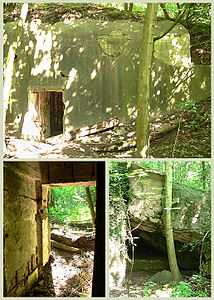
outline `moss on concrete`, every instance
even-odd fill
[[[116,116],[124,122],[136,117],[137,105],[137,89],[139,58],[142,35],[142,24],[137,22],[122,21],[109,22],[83,19],[67,24],[60,22],[53,25],[47,24],[41,24],[37,29],[35,24],[30,23],[28,28],[21,37],[21,43],[17,50],[17,59],[14,65],[15,76],[12,83],[12,98],[16,100],[11,106],[7,114],[7,123],[12,123],[13,134],[21,136],[23,120],[27,111],[30,99],[30,89],[62,90],[65,107],[63,122],[65,132],[84,126],[90,125]],[[190,48],[188,31],[182,26],[178,24],[167,37],[156,42],[152,72],[151,98],[150,105],[150,118],[153,119],[175,111],[179,102],[191,100],[200,100],[210,95],[210,66],[205,66],[196,68],[188,63],[190,58]],[[8,47],[14,39],[14,24],[6,23],[5,28],[5,56],[7,55]],[[157,23],[156,30],[157,35],[171,23],[168,21]]]
[[[164,270],[162,271],[157,273],[153,275],[150,279],[150,281],[152,281],[156,283],[162,283],[166,282],[166,283],[174,281],[172,274],[172,273],[166,270]]]
[[[160,270],[167,269],[169,268],[168,261],[163,259],[135,259],[134,266],[134,270],[138,271],[145,270],[143,271]]]

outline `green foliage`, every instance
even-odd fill
[[[70,187],[59,187],[51,189],[51,202],[48,208],[48,215],[51,222],[57,222],[61,223],[66,222],[87,220],[91,218],[90,211],[88,205],[85,189],[85,187],[76,187],[72,186]],[[90,188],[93,203],[95,204],[95,187]]]
[[[206,24],[210,25],[211,23],[211,4],[209,3],[189,3],[188,5],[188,9],[185,15],[185,23],[192,24]],[[186,5],[186,3],[179,3],[181,4],[175,3],[165,3],[164,5],[169,17],[173,20],[177,19],[179,15],[179,12],[185,9]],[[158,14],[158,16],[163,17],[164,17],[163,9],[159,9]]]
[[[193,250],[198,249],[198,253],[200,252],[202,245],[204,251],[202,252],[206,252],[206,255],[211,256],[211,220],[209,216],[208,216],[207,220],[205,220],[203,224],[199,224],[202,225],[198,229],[200,235],[199,238],[196,239],[196,238],[192,240],[192,241],[188,243],[184,243],[182,249],[179,250],[179,252],[186,248],[190,248],[191,253]]]
[[[164,173],[164,162],[162,161],[137,161],[136,164],[146,169],[149,169],[157,171],[162,173],[163,171]]]
[[[129,184],[130,177],[135,177],[138,182],[145,182],[144,174],[141,168],[150,169],[164,173],[164,163],[161,161],[146,161],[120,162],[114,161],[110,163],[110,182],[109,189],[110,193],[109,206],[109,218],[110,224],[109,229],[110,233],[110,237],[115,237],[116,239],[120,239],[121,243],[125,245],[125,241],[129,239],[130,235],[129,236],[122,232],[122,228],[126,227],[126,232],[129,232],[127,220],[128,215],[127,210],[127,203],[131,196],[140,196],[139,192],[136,192],[132,187],[130,188]],[[188,191],[188,187],[203,190],[203,181],[205,181],[205,192],[210,191],[211,187],[211,164],[206,161],[174,161],[173,174],[173,182],[180,184],[185,185]],[[184,245],[180,251],[184,250],[187,246],[193,252],[196,248],[200,249],[202,239],[206,233],[211,227],[211,220],[205,215],[204,221],[198,229],[200,233],[200,237],[194,240],[190,243]],[[211,247],[211,233],[209,233],[204,241],[204,246],[208,252]],[[124,247],[124,254],[126,249],[125,247]]]
[[[188,23],[192,24],[209,25],[210,27],[211,21],[211,3],[189,3],[189,12],[185,16]],[[50,12],[57,9],[58,12],[63,11],[67,8],[69,14],[69,9],[73,7],[79,8],[83,10],[88,8],[90,5],[93,6],[91,3],[62,3],[58,4],[54,3],[49,3],[43,2],[45,3],[29,3],[29,9],[31,10],[35,8],[40,8],[46,12]],[[186,7],[186,3],[179,3],[181,4],[173,3],[165,3],[164,5],[166,10],[169,17],[173,20],[177,19],[180,11],[181,11]],[[113,3],[100,3],[95,5],[94,6],[105,7],[104,8],[114,9],[116,14],[124,11],[124,3]],[[21,3],[4,3],[4,13],[15,13],[20,10]],[[147,8],[147,4],[143,3],[133,3],[133,9],[131,13],[138,14],[144,14]],[[165,16],[162,9],[159,5],[157,16],[163,19]],[[131,12],[126,11],[127,14]]]
[[[115,161],[110,163],[110,194],[112,193],[125,199],[129,199],[130,195],[129,186],[129,176],[141,176],[137,170],[131,172],[131,166],[132,164],[143,168],[157,171],[164,174],[164,161],[146,161],[124,162],[117,162]],[[173,182],[181,183],[193,188],[199,189],[203,190],[203,181],[205,181],[205,190],[210,192],[211,188],[211,166],[210,162],[206,161],[202,162],[200,161],[174,161],[173,168]]]
[[[162,289],[166,295],[166,293],[171,297],[210,297],[211,290],[210,281],[200,275],[193,275],[192,277],[188,278],[188,280],[176,282],[176,281],[171,282],[163,285],[157,284],[152,281],[148,281],[142,284],[142,286],[138,287],[140,297],[157,297],[155,292],[160,292]]]
[[[138,288],[139,292],[139,296],[142,297],[151,297],[154,293],[153,289],[156,285],[157,284],[152,281],[148,281],[144,283],[143,286],[144,287],[140,287]]]
[[[192,297],[193,291],[192,293],[191,284],[190,282],[186,282],[182,281],[180,282],[175,286],[177,287],[174,287],[171,293],[170,297]]]
[[[109,232],[110,238],[113,238],[120,242],[121,254],[128,259],[126,245],[126,241],[130,239],[130,230],[128,222],[127,203],[129,199],[130,195],[129,183],[130,163],[126,162],[118,162],[114,161],[110,163],[110,169],[109,192]]]
[[[203,190],[203,184],[205,184],[205,190],[206,190],[210,191],[211,187],[211,166],[210,162],[205,161],[204,164],[204,170],[203,167],[203,162],[199,161],[175,161],[174,164],[173,180],[178,183],[181,183],[194,188]]]
[[[175,284],[170,295],[170,297],[209,297],[210,290],[209,285],[209,281],[205,278],[200,275],[194,275],[189,279],[188,283],[187,281],[183,281],[176,283]]]

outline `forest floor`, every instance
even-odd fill
[[[64,250],[58,249],[52,246],[50,258],[47,264],[43,267],[37,283],[25,296],[28,297],[90,297],[91,293],[92,286],[93,268],[93,263],[94,251],[81,251],[81,253],[71,253]],[[72,235],[73,229],[66,227],[66,236]],[[88,231],[81,231],[76,230],[75,232],[80,236],[83,234],[88,233]],[[60,229],[56,231],[63,233],[65,233],[65,229]]]
[[[158,271],[133,271],[131,277],[129,286],[125,285],[114,289],[110,289],[109,297],[114,297],[124,298],[129,297],[172,297],[171,293],[176,293],[177,289],[179,295],[179,288],[175,289],[178,283],[172,282],[167,283],[167,282],[154,283],[149,280]],[[181,271],[184,280],[180,284],[181,291],[187,290],[190,294],[190,287],[194,293],[199,293],[197,294],[200,298],[200,293],[207,293],[202,295],[210,298],[211,294],[211,282],[207,278],[205,283],[201,282],[199,283],[189,271]]]
[[[126,123],[118,122],[115,126],[108,128],[104,131],[68,140],[62,135],[52,138],[42,142],[21,139],[11,136],[6,136],[6,150],[4,154],[4,158],[93,158],[127,158],[136,157],[136,122],[134,121],[131,123]],[[197,103],[187,103],[183,106],[181,111],[155,120],[150,125],[150,141],[149,158],[207,158],[211,157],[211,99],[206,99]]]

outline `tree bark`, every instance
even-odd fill
[[[154,31],[154,27],[158,5],[159,4],[149,3],[148,2],[145,16],[143,32],[142,44],[140,64],[139,68],[138,87],[138,104],[136,133],[137,139],[137,155],[140,157],[146,158],[149,145],[149,110],[150,88],[151,66],[152,62]]]
[[[51,239],[59,243],[64,244],[68,246],[74,247],[77,248],[82,248],[80,249],[92,251],[94,250],[95,237],[93,235],[87,236],[82,236],[75,240],[73,240],[70,238],[65,237],[60,235],[54,234],[52,232],[51,237]]]
[[[133,3],[130,3],[129,6],[129,12],[132,12],[133,10]]]
[[[171,219],[172,201],[172,162],[165,162],[166,174],[166,182],[165,186],[166,190],[165,211],[165,230],[167,249],[168,257],[170,269],[172,274],[175,281],[179,281],[183,279],[181,275],[177,264],[177,260],[175,251],[173,233],[173,227]]]
[[[128,3],[124,3],[124,10],[128,10]]]
[[[52,247],[53,246],[56,248],[70,252],[75,253],[81,253],[81,250],[78,248],[72,247],[58,242],[51,240]]]
[[[203,184],[203,188],[205,191],[206,187],[206,174],[205,165],[205,161],[202,161],[202,177],[203,181],[202,179]]]
[[[92,200],[90,191],[89,187],[85,187],[87,198],[88,203],[92,219],[93,228],[95,229],[95,216],[96,218],[94,208]]]

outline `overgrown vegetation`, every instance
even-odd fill
[[[129,210],[130,205],[135,201],[135,197],[141,198],[144,202],[144,192],[139,190],[139,185],[145,186],[148,184],[150,187],[153,183],[146,178],[144,170],[153,170],[159,174],[165,174],[164,162],[160,161],[144,161],[124,162],[112,161],[110,164],[110,187],[109,192],[110,196],[109,201],[110,238],[121,241],[121,255],[129,260],[128,254],[129,243],[133,243],[132,236],[133,233],[142,223],[140,216],[137,224],[130,226],[130,217],[132,217]],[[167,295],[171,297],[209,297],[211,292],[210,280],[208,275],[204,276],[209,273],[211,249],[211,218],[207,213],[202,222],[197,222],[197,237],[188,242],[185,242],[181,248],[176,250],[177,254],[180,251],[194,251],[198,254],[199,268],[195,275],[183,275],[183,279],[177,282],[155,283],[149,280],[140,282],[134,284],[128,271],[126,278],[126,283],[127,295],[132,296],[132,293],[139,296],[146,297],[155,296],[163,297]],[[175,161],[173,165],[173,181],[176,186],[184,186],[185,190],[196,191],[200,191],[202,195],[201,204],[197,202],[199,206],[199,212],[202,213],[200,207],[204,202],[203,198],[211,192],[211,164],[206,161]],[[116,291],[112,290],[112,296],[118,295]],[[145,187],[145,193],[151,194]],[[136,285],[138,285],[138,292],[136,292]],[[196,201],[194,198],[188,201]],[[175,209],[174,214],[179,213]],[[140,276],[140,272],[139,274],[134,276]],[[192,222],[190,218],[189,222]]]
[[[170,297],[210,297],[211,293],[211,289],[210,280],[200,275],[193,275],[192,277],[188,278],[188,280],[177,282],[172,282],[167,284],[161,285],[155,283],[151,281],[146,281],[148,282],[143,283],[142,287],[138,288],[139,292],[139,296],[144,297],[150,297],[160,295],[163,297],[167,295]]]
[[[91,221],[91,217],[90,210],[88,205],[85,187],[77,186],[79,187],[73,186],[68,187],[61,187],[51,188],[51,201],[48,208],[48,212],[49,220],[53,223],[69,223],[81,221],[87,221],[85,220]],[[95,206],[95,188],[91,186],[90,191],[92,198],[93,203]]]

